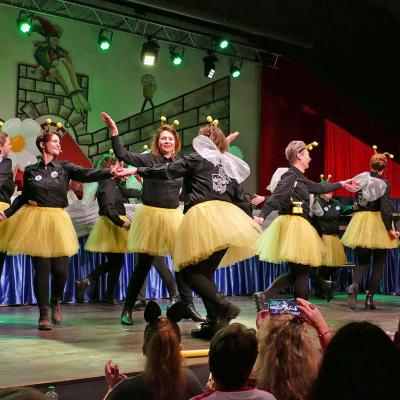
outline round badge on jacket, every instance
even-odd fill
[[[50,175],[51,175],[52,179],[53,177],[54,179],[58,177],[58,172],[56,171],[52,171]]]
[[[40,175],[36,175],[35,178],[36,181],[38,181],[42,180],[42,176]]]

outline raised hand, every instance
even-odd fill
[[[101,112],[101,117],[110,131],[112,136],[116,136],[119,134],[117,126],[113,119],[106,113],[105,112]]]
[[[111,173],[117,178],[123,179],[124,178],[137,174],[137,168],[119,168],[121,167],[115,169],[111,169]]]
[[[118,383],[122,380],[126,378],[127,376],[119,371],[119,366],[116,364],[112,363],[112,360],[110,360],[106,362],[105,367],[105,377],[108,387],[111,389]]]
[[[240,132],[236,131],[231,133],[226,137],[226,139],[229,145],[232,142],[239,136]]]

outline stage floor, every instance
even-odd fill
[[[38,331],[36,327],[38,315],[36,306],[0,307],[0,351],[1,355],[0,372],[0,387],[32,385],[90,379],[103,376],[104,363],[110,359],[119,364],[122,371],[130,373],[141,371],[143,366],[142,339],[144,329],[143,312],[134,312],[134,327],[124,327],[119,324],[120,306],[110,306],[87,303],[83,304],[63,304],[64,321],[62,327],[57,327],[50,331]],[[329,304],[323,301],[316,301],[331,326],[336,328],[350,321],[368,320],[381,326],[392,337],[398,323],[400,311],[400,297],[392,296],[376,296],[377,311],[369,312],[362,309],[363,302],[360,302],[360,311],[351,311],[347,308],[344,295],[339,295]],[[255,327],[255,310],[251,297],[234,297],[230,299],[242,309],[240,316],[236,321]],[[208,348],[208,342],[192,339],[189,332],[196,324],[190,321],[185,321],[181,323],[182,335],[182,348],[187,350]],[[188,365],[208,363],[206,358],[186,359]],[[197,300],[196,305],[201,314],[206,313],[201,302]],[[165,311],[166,300],[159,301]]]

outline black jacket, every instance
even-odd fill
[[[289,170],[283,175],[272,195],[267,198],[259,216],[264,218],[277,208],[280,215],[285,215],[292,214],[292,201],[301,201],[302,203],[303,212],[302,216],[311,222],[309,204],[310,194],[321,194],[331,192],[343,186],[339,183],[326,183],[322,184],[310,180],[299,170],[291,165]]]
[[[8,203],[9,204],[11,203],[10,199],[15,189],[15,184],[13,180],[12,167],[12,161],[8,158],[3,158],[0,162],[0,202]]]

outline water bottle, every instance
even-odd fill
[[[50,386],[49,385],[48,390],[45,394],[45,398],[51,400],[58,400],[59,398],[58,394],[56,393],[55,388],[54,386]]]

